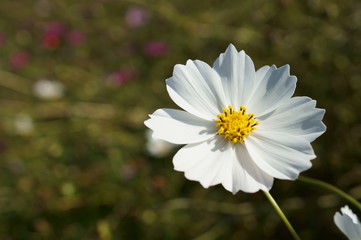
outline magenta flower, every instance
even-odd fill
[[[43,34],[42,40],[42,44],[45,48],[52,49],[56,49],[60,46],[61,42],[61,36],[64,34],[65,28],[64,24],[60,22],[54,21],[55,22],[51,22],[47,25]]]
[[[146,43],[144,46],[144,54],[151,57],[157,57],[165,55],[168,52],[169,48],[168,44],[166,42],[162,41],[153,41]]]
[[[134,75],[135,75],[133,70],[127,69],[121,69],[121,70],[111,73],[107,79],[107,82],[111,84],[112,85],[121,86],[133,79]]]
[[[65,30],[65,27],[63,23],[62,22],[54,21],[48,23],[45,30],[45,34],[54,34],[59,36],[63,34]]]
[[[60,45],[61,41],[59,35],[52,33],[47,33],[43,36],[42,40],[42,44],[45,48],[52,49],[57,49]]]
[[[138,7],[132,7],[128,9],[125,15],[125,19],[128,26],[133,27],[139,27],[144,25],[148,22],[149,16],[147,12],[147,11],[142,8]]]
[[[24,67],[28,64],[29,60],[29,56],[26,52],[20,51],[18,52],[17,52],[12,55],[11,56],[9,61],[11,66],[15,69],[20,69]]]

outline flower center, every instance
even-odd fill
[[[235,111],[232,106],[228,106],[228,108],[223,108],[223,113],[217,115],[218,119],[216,121],[216,126],[219,127],[218,134],[220,135],[224,135],[224,138],[227,138],[234,144],[238,142],[243,142],[247,135],[257,128],[255,126],[259,124],[255,119],[255,115],[252,113],[246,113],[246,107],[240,105],[239,111]]]

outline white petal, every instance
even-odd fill
[[[345,206],[341,208],[341,213],[344,215],[346,215],[351,218],[354,223],[359,224],[360,224],[360,222],[358,218],[346,204]]]
[[[226,104],[226,100],[220,77],[209,65],[201,61],[194,61],[188,60],[185,66],[179,64],[174,67],[173,76],[166,80],[167,88],[169,95],[176,104],[188,112],[205,119],[215,119],[217,115],[222,111],[222,109]]]
[[[262,67],[256,71],[255,79],[254,84],[254,89],[258,88],[258,84],[261,83],[263,79],[269,70],[271,68],[268,66],[264,66]]]
[[[177,144],[185,144],[198,142],[206,140],[211,137],[215,135],[217,131],[215,121],[208,121],[200,118],[184,111],[171,109],[159,109],[152,114],[151,114],[149,119],[144,122],[146,126],[153,130],[153,136],[156,138],[168,141],[169,142]]]
[[[283,133],[288,135],[292,135],[300,137],[306,140],[311,142],[326,131],[326,126],[322,122],[325,111],[326,110],[315,108],[316,103],[317,102],[307,97],[293,97],[288,101],[284,104],[279,107],[273,112],[266,116],[264,115],[265,119],[260,118],[261,122],[256,128],[263,131],[271,131]]]
[[[260,169],[255,163],[251,157],[245,145],[243,144],[236,144],[234,146],[236,150],[236,160],[233,164],[233,191],[234,195],[237,191],[241,190],[245,192],[255,192],[259,190],[269,191],[273,184],[273,177],[268,174]]]
[[[178,171],[185,172],[185,176],[190,180],[199,181],[203,187],[207,188],[210,186],[218,184],[222,181],[224,177],[222,173],[225,166],[230,161],[227,161],[230,153],[227,148],[226,141],[218,141],[217,143],[214,138],[200,143],[190,144],[185,146],[177,152],[173,159],[174,169]],[[228,181],[232,181],[229,173],[228,176]]]
[[[213,67],[218,73],[221,77],[226,96],[230,104],[238,108],[241,105],[245,105],[249,98],[253,90],[253,86],[255,77],[255,70],[254,65],[250,57],[246,55],[244,51],[238,52],[234,46],[231,43],[224,53],[219,56],[214,63]]]
[[[275,132],[265,132],[254,130],[245,140],[246,146],[253,160],[263,171],[276,178],[293,180],[297,178],[300,172],[310,168],[311,164],[310,160],[316,157],[309,142],[301,138],[295,137],[293,136],[281,135]]]
[[[249,101],[246,106],[248,109],[248,111],[254,113],[258,117],[259,117],[272,111],[282,104],[292,96],[294,92],[296,85],[297,80],[295,76],[290,76],[289,65],[286,65],[282,67],[277,69],[275,66],[262,68],[258,71],[260,71],[257,75],[258,79],[254,82],[259,83],[255,87]],[[267,68],[269,70],[266,72]]]
[[[187,145],[178,151],[173,160],[175,170],[185,172],[185,177],[191,180],[198,181],[206,188],[221,183],[226,189],[234,194],[240,190],[247,192],[255,192],[261,189],[267,191],[270,189],[273,183],[273,178],[259,169],[253,162],[244,146],[242,147],[233,145],[228,141],[219,136],[217,136],[204,142]]]
[[[334,221],[338,228],[347,236],[349,240],[357,240],[361,239],[361,226],[359,223],[355,223],[352,219],[351,217],[344,213],[342,216],[339,212],[336,212],[335,216],[334,214]]]

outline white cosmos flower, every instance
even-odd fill
[[[334,221],[338,228],[347,236],[349,240],[361,240],[361,224],[358,218],[357,217],[347,205],[341,208],[341,215],[338,211],[334,216]]]
[[[292,97],[296,86],[296,76],[290,76],[289,65],[278,68],[274,66],[265,66],[256,71],[253,62],[244,51],[238,52],[233,45],[229,45],[225,53],[221,54],[211,67],[207,64],[198,60],[193,61],[188,60],[185,66],[179,64],[174,67],[173,76],[166,80],[167,90],[173,101],[184,110],[166,109],[159,109],[150,115],[150,119],[145,121],[145,125],[152,129],[154,137],[168,141],[175,144],[188,144],[177,152],[173,159],[174,168],[178,171],[184,172],[186,178],[199,182],[206,188],[213,185],[222,184],[226,189],[234,194],[240,190],[245,192],[268,191],[272,186],[274,178],[293,180],[297,178],[300,172],[310,168],[311,164],[310,160],[316,158],[310,143],[323,133],[326,128],[322,121],[325,110],[315,108],[315,101],[307,97]]]
[[[53,100],[58,99],[62,97],[64,93],[64,86],[61,82],[48,80],[38,80],[34,85],[33,89],[34,95],[40,98],[47,100]]]
[[[33,132],[34,128],[33,120],[29,115],[25,114],[19,114],[15,117],[14,124],[16,132],[22,135],[27,135]]]

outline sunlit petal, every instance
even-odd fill
[[[347,205],[342,208],[341,209],[341,213],[337,212],[334,216],[334,221],[338,228],[347,236],[349,240],[360,240],[361,238],[361,225],[359,220],[357,217]]]
[[[165,140],[172,143],[179,144],[184,144],[198,142],[203,141],[215,135],[216,131],[215,123],[212,121],[208,121],[195,116],[187,112],[179,110],[169,109],[159,109],[149,116],[151,118],[144,122],[146,126],[153,130],[153,134],[155,138]]]

